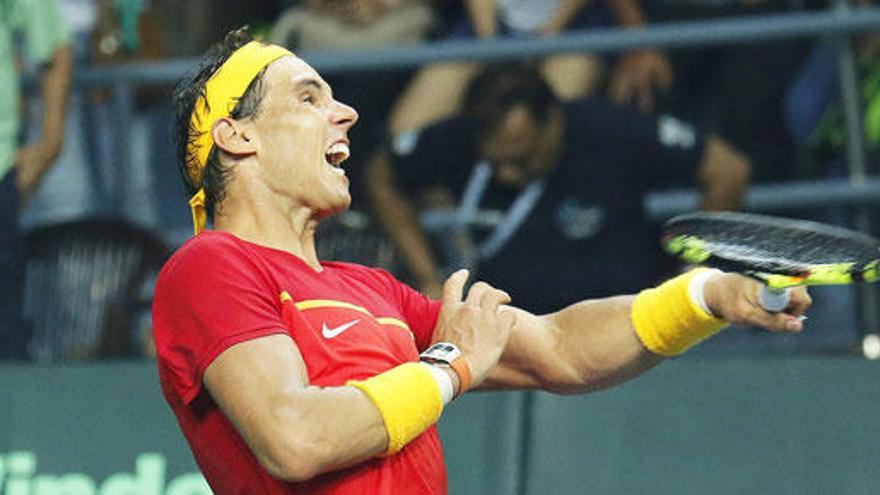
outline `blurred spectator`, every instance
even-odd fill
[[[553,36],[565,31],[582,29],[613,24],[612,17],[622,27],[638,27],[644,25],[645,20],[638,0],[608,0],[598,3],[581,0],[466,0],[468,17],[455,24],[450,33],[451,38],[492,38],[498,36]],[[396,104],[390,119],[390,132],[395,135],[403,131],[419,128],[453,114],[458,106],[463,92],[469,81],[479,69],[479,65],[472,63],[440,63],[427,66],[415,78]],[[639,50],[623,54],[610,81],[610,94],[618,101],[633,102],[645,110],[652,109],[654,87],[666,88],[671,82],[672,75],[669,62],[662,53],[654,50]],[[565,101],[578,99],[593,93],[599,87],[603,71],[602,61],[596,55],[588,53],[565,53],[548,57],[541,62],[541,71],[560,99]]]
[[[94,30],[96,24],[98,7],[97,0],[59,0],[59,6],[62,16],[71,32],[75,59],[75,63],[78,64],[88,60],[91,44],[91,35]]]
[[[663,274],[663,263],[652,227],[643,214],[642,197],[650,189],[671,181],[696,182],[703,188],[702,207],[712,209],[737,208],[748,182],[749,161],[718,137],[706,136],[688,123],[664,115],[652,115],[596,99],[561,103],[536,70],[518,66],[490,68],[473,80],[465,96],[464,113],[419,131],[399,134],[389,152],[378,155],[368,169],[368,185],[378,217],[399,249],[414,281],[430,294],[436,295],[443,277],[441,263],[437,261],[410,201],[440,187],[455,205],[453,228],[441,237],[463,256],[457,263],[477,268],[480,278],[509,290],[514,300],[533,312],[551,311],[584,297],[592,298],[630,292],[652,283]],[[484,232],[469,226],[480,214],[498,217]]]
[[[833,45],[822,42],[814,48],[795,78],[786,94],[785,109],[787,128],[796,143],[802,145],[807,145],[822,138],[814,137],[823,117],[839,97],[839,77],[837,57]],[[834,141],[840,137],[835,131]]]
[[[115,65],[136,62],[156,61],[169,57],[172,39],[171,31],[164,21],[178,10],[178,6],[166,5],[160,2],[145,0],[95,0],[97,6],[96,21],[91,38],[91,50],[89,63],[93,65]],[[140,84],[135,87],[136,102],[139,107],[166,104],[170,94],[170,87],[159,87]],[[93,91],[91,103],[99,103],[97,94]],[[162,8],[171,9],[171,12],[163,11]]]
[[[18,214],[60,152],[62,146],[66,98],[68,93],[72,67],[72,57],[69,34],[54,0],[33,1],[8,0],[0,3],[0,179],[0,299],[0,358],[22,358],[26,356],[26,333],[21,321],[21,298],[23,283],[23,265],[20,235],[18,231]],[[41,133],[38,139],[24,144],[20,143],[21,95],[19,90],[20,68],[33,64],[39,68],[42,93]]]
[[[836,46],[824,40],[816,43],[794,78],[785,96],[785,113],[787,128],[796,143],[816,151],[830,151],[838,157],[846,142],[846,132],[840,101],[840,77]],[[855,38],[851,41],[856,57],[856,67],[865,111],[864,130],[867,146],[875,151],[880,145],[880,39],[875,34]],[[872,4],[872,0],[858,0],[854,3],[859,6],[868,6]]]
[[[613,101],[620,103],[633,104],[641,110],[647,112],[655,110],[655,92],[669,89],[673,80],[673,73],[671,64],[667,56],[661,51],[650,49],[642,49],[625,52],[620,56],[613,75],[609,82],[609,95]],[[619,25],[623,27],[638,28],[646,23],[645,15],[637,1],[608,1],[609,5],[614,9]]]
[[[95,29],[95,57],[99,63],[132,61],[132,59],[151,60],[167,57],[179,58],[196,56],[204,52],[217,39],[230,30],[245,24],[252,26],[252,30],[265,36],[290,0],[262,0],[255,2],[245,2],[234,0],[62,0],[68,4],[91,4],[97,18]]]
[[[663,100],[660,109],[676,113],[695,120],[716,131],[751,158],[754,166],[752,178],[756,181],[777,181],[791,178],[795,170],[796,159],[793,145],[786,131],[782,104],[785,92],[795,71],[803,59],[806,46],[803,41],[765,42],[758,40],[753,43],[704,49],[679,50],[671,53],[675,81],[670,92]],[[786,0],[656,0],[644,5],[652,22],[680,21],[763,15],[793,11],[801,7],[802,1]]]
[[[167,50],[167,43],[155,3],[141,0],[97,0],[97,17],[93,41],[92,63],[104,65],[128,62],[135,60],[148,60],[162,58]]]
[[[269,42],[306,51],[354,50],[419,42],[423,40],[433,25],[434,17],[427,3],[421,0],[306,0],[305,5],[286,9],[270,31]]]
[[[166,50],[170,57],[192,57],[199,56],[226,33],[243,25],[249,25],[252,32],[265,36],[286,7],[300,0],[267,0],[251,1],[229,0],[142,0],[158,13],[157,18],[167,40]]]
[[[147,148],[152,144],[138,137],[147,113],[160,106],[167,106],[167,89],[139,84],[119,84],[120,80],[111,76],[104,84],[76,85],[72,90],[67,108],[64,149],[21,217],[22,227],[29,230],[48,224],[75,220],[88,215],[119,215],[143,223],[149,216],[156,194],[152,190],[151,175],[138,166],[142,160],[154,163],[162,158],[154,156],[162,147]],[[59,6],[72,33],[75,67],[85,69],[91,65],[116,65],[161,58],[167,47],[165,26],[158,19],[157,2],[150,0],[59,0]],[[160,128],[165,141],[169,141],[166,120]],[[25,131],[34,133],[34,126],[30,124]]]

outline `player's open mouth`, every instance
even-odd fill
[[[335,171],[344,174],[344,170],[342,168],[342,163],[350,156],[350,150],[347,143],[340,141],[330,146],[325,153],[325,159],[327,163],[333,167]]]

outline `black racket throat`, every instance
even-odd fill
[[[807,273],[803,267],[788,265],[768,265],[761,268],[765,271],[757,271],[754,264],[744,263],[712,256],[700,264],[702,265],[718,269],[726,272],[739,273],[750,277],[765,283],[771,274],[776,274],[785,275],[793,277],[801,277],[806,275]]]

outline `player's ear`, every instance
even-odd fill
[[[225,117],[218,120],[212,128],[212,133],[215,146],[232,155],[249,155],[256,152],[256,147],[249,128],[244,124],[229,117]]]

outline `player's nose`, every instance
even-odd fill
[[[354,108],[344,103],[334,100],[332,117],[332,125],[343,127],[346,131],[352,127],[359,119],[359,115]]]

